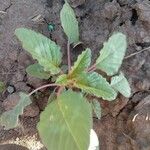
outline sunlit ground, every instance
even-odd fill
[[[38,140],[37,139],[35,134],[34,136],[30,137],[24,136],[26,137],[17,138],[14,140],[10,140],[3,143],[4,144],[13,144],[20,145],[26,147],[30,150],[39,150],[44,147],[42,143]]]

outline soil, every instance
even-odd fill
[[[101,150],[150,150],[150,49],[147,48],[150,47],[150,0],[70,0],[72,7],[74,7],[80,26],[80,38],[84,45],[75,47],[72,53],[72,60],[75,60],[78,54],[86,47],[91,47],[93,56],[92,63],[96,59],[103,44],[113,32],[120,31],[127,35],[128,39],[128,49],[126,55],[127,56],[136,52],[139,53],[124,60],[121,70],[123,71],[131,86],[132,92],[132,96],[128,99],[125,98],[119,95],[116,101],[111,102],[107,102],[100,99],[99,100],[103,109],[101,120],[94,119],[94,127],[99,137]],[[28,65],[34,62],[30,56],[23,50],[20,44],[14,35],[15,29],[19,27],[27,27],[42,33],[58,43],[62,47],[62,51],[64,56],[63,63],[66,63],[66,38],[61,28],[59,14],[64,2],[63,0],[0,0],[0,80],[5,82],[7,88],[5,92],[0,95],[0,113],[5,109],[10,108],[13,103],[9,101],[15,97],[19,91],[23,91],[28,92],[43,84],[48,81],[42,81],[29,76],[26,74],[25,69]],[[36,125],[39,119],[39,113],[45,108],[47,95],[43,95],[43,91],[41,91],[38,101],[34,100],[33,104],[26,111],[25,115],[20,117],[21,127],[8,131],[4,131],[2,127],[0,129],[0,143],[6,142],[6,141],[27,135],[31,136],[37,134]],[[48,31],[48,23],[53,23],[55,26],[55,31]],[[45,93],[51,93],[48,89]],[[139,52],[146,48],[147,50]],[[4,148],[1,145],[0,150]]]

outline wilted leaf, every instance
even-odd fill
[[[21,92],[20,95],[20,99],[18,103],[12,110],[4,112],[0,117],[0,125],[5,126],[5,129],[8,130],[14,128],[18,126],[19,115],[22,115],[23,113],[24,108],[32,103],[31,102],[31,101],[28,95],[24,93]]]
[[[30,75],[34,77],[36,77],[42,79],[49,79],[50,77],[50,73],[44,71],[44,69],[41,65],[37,64],[32,64],[34,65],[31,65],[26,68],[26,72]]]
[[[5,86],[4,82],[1,82],[0,80],[0,93],[1,93],[5,90]]]
[[[75,86],[90,94],[92,94],[98,97],[102,97],[105,100],[114,100],[116,98],[117,94],[109,84],[106,80],[106,79],[102,77],[102,76],[95,72],[91,73],[83,73],[75,80],[77,80],[74,86]]]
[[[103,71],[107,73],[107,75],[109,75],[111,76],[117,73],[122,63],[125,53],[127,47],[126,36],[124,34],[120,33],[117,33],[113,35],[109,38],[108,42],[104,43],[103,49],[100,51],[100,55],[97,60],[96,63],[96,65],[97,69],[101,69]]]
[[[65,33],[67,36],[70,43],[75,43],[75,44],[79,42],[79,31],[78,22],[76,18],[75,14],[73,10],[70,6],[67,1],[66,1],[60,13],[61,24],[63,28]]]
[[[43,35],[39,33],[37,33],[29,29],[23,28],[18,28],[20,29],[16,29],[15,33],[18,38],[22,43],[23,44],[23,48],[29,52],[35,60],[36,59],[37,59],[40,65],[43,66],[45,71],[50,71],[51,73],[52,74],[56,74],[60,72],[60,70],[59,66],[61,62],[61,59],[62,55],[60,51],[60,47],[57,45],[52,41]]]
[[[38,124],[38,130],[43,143],[46,147],[49,150],[70,150],[68,149],[75,150],[87,150],[89,145],[90,135],[90,130],[92,127],[92,117],[91,106],[88,102],[82,95],[77,93],[70,90],[65,92],[64,92],[55,100],[46,107],[45,111],[41,114],[40,118],[40,122]]]
[[[126,97],[130,97],[131,93],[131,89],[129,84],[127,80],[123,74],[121,72],[120,75],[112,77],[111,81],[111,85],[115,90],[119,92]]]
[[[85,71],[89,66],[91,62],[91,51],[88,47],[86,50],[82,52],[83,53],[79,55],[77,60],[74,64],[74,65],[71,69],[71,70],[69,74],[72,78],[73,77],[79,74],[81,74],[81,72]]]
[[[101,107],[99,102],[95,99],[93,99],[92,102],[93,106],[92,104],[94,112],[95,113],[97,118],[100,119],[101,117]]]

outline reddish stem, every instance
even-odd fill
[[[68,63],[68,73],[71,69],[71,61],[70,48],[70,42],[68,40],[67,47],[67,51]]]
[[[60,86],[57,92],[57,98],[59,96],[64,88],[62,85],[61,88]]]
[[[47,84],[45,85],[44,85],[36,89],[29,93],[29,97],[30,96],[36,92],[44,88],[56,86],[61,86],[57,84]]]
[[[91,72],[96,70],[96,64],[93,65],[87,69],[87,72]]]

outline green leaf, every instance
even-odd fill
[[[86,92],[90,94],[92,94],[98,97],[102,97],[105,100],[114,100],[116,98],[117,94],[106,80],[106,79],[102,77],[102,76],[95,72],[91,73],[83,73],[77,78],[75,79],[77,80],[74,86],[81,89]]]
[[[50,73],[46,72],[45,72],[43,67],[37,63],[38,64],[35,64],[31,65],[26,68],[26,72],[30,75],[37,78],[44,79],[49,79],[50,77]]]
[[[6,88],[4,82],[1,82],[0,80],[0,93],[2,93],[5,89]]]
[[[107,75],[111,76],[117,73],[122,63],[126,50],[127,46],[126,37],[124,34],[120,33],[117,33],[113,35],[109,38],[108,42],[104,43],[103,49],[100,51],[100,55],[97,60],[96,63],[96,65],[97,69],[101,69],[103,71],[107,73]]]
[[[32,102],[27,94],[20,92],[20,99],[18,103],[12,110],[4,112],[0,117],[0,125],[5,126],[5,129],[8,130],[14,128],[18,126],[19,115],[22,115],[23,113],[24,108],[32,103]]]
[[[44,112],[43,111],[40,117],[40,121],[38,124],[38,130],[43,143],[46,147],[49,150],[87,150],[89,145],[90,139],[90,130],[92,127],[92,115],[91,106],[85,98],[80,94],[70,90],[64,92],[54,101],[47,106]]]
[[[48,102],[48,104],[55,100],[56,100],[57,96],[57,95],[56,91],[53,91],[49,97]]]
[[[127,80],[123,74],[124,73],[120,73],[120,75],[112,77],[111,82],[111,86],[118,92],[119,92],[126,97],[130,97],[131,93],[131,89],[129,84]]]
[[[92,102],[92,104],[94,112],[95,113],[97,118],[100,119],[101,117],[101,107],[99,102],[95,99],[93,99]]]
[[[23,28],[18,28],[20,29],[16,29],[15,33],[18,38],[22,43],[23,44],[23,48],[27,50],[32,56],[35,59],[37,59],[40,65],[43,66],[45,71],[50,71],[52,75],[53,74],[56,74],[60,72],[60,70],[59,66],[61,62],[61,59],[62,55],[60,51],[60,47],[57,45],[52,41],[43,35],[39,33],[37,33],[29,29]]]
[[[79,31],[78,22],[75,15],[74,11],[70,6],[67,1],[66,1],[60,13],[61,24],[63,28],[66,35],[67,35],[68,39],[71,44],[74,43],[75,43],[75,44],[79,42]]]
[[[91,51],[88,47],[86,50],[81,53],[78,57],[77,61],[75,62],[73,67],[72,67],[70,72],[69,75],[69,76],[73,77],[77,75],[86,70],[89,66],[91,62]]]
[[[62,75],[61,75],[57,78],[56,83],[59,84],[60,84],[65,86],[69,80],[68,81],[67,76],[68,75],[64,74]]]

